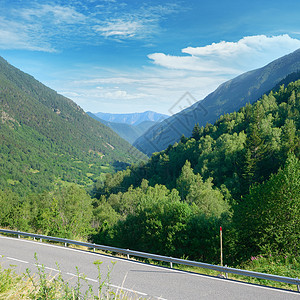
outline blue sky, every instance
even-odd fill
[[[273,60],[300,48],[300,1],[256,0],[249,1],[239,0],[217,0],[213,1],[191,0],[172,1],[92,0],[81,1],[73,0],[66,1],[60,0],[0,0],[0,55],[13,65],[32,75],[38,80],[73,100],[86,111],[120,113],[139,112],[150,110],[168,114],[174,112],[170,109],[187,91],[199,101],[222,83],[242,73],[265,65]]]

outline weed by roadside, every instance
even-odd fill
[[[79,269],[76,267],[76,284],[72,285],[64,279],[60,270],[57,275],[51,276],[46,273],[44,265],[39,264],[37,257],[35,254],[36,265],[37,267],[37,272],[33,275],[31,270],[27,269],[25,274],[18,276],[12,268],[5,269],[0,266],[0,300],[30,299],[33,300],[102,300],[119,300],[138,299],[138,297],[125,294],[121,289],[117,291],[113,291],[110,287],[110,281],[111,273],[113,269],[114,263],[108,268],[107,274],[103,277],[100,267],[102,263],[100,260],[94,262],[98,272],[97,278],[98,280],[97,292],[88,281],[85,275],[80,273]]]
[[[295,278],[300,277],[300,258],[295,256],[285,255],[281,255],[270,254],[266,255],[251,256],[251,259],[241,265],[241,268],[251,271],[272,274],[286,277]],[[248,277],[243,280],[253,283],[266,285],[281,288],[293,290],[297,290],[297,286],[286,284],[281,282],[271,281],[255,278]]]

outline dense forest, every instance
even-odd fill
[[[21,195],[25,195],[31,192],[40,192],[53,189],[55,185],[67,182],[74,182],[86,187],[91,186],[96,179],[103,177],[105,173],[123,169],[130,164],[146,158],[141,152],[133,153],[134,148],[128,143],[122,139],[109,128],[91,118],[74,102],[42,84],[29,75],[15,68],[0,57],[0,183],[2,189],[9,188]]]
[[[190,139],[182,137],[180,142],[168,147],[165,151],[154,153],[148,162],[107,177],[104,182],[99,181],[96,185],[97,209],[103,217],[99,231],[93,238],[98,242],[108,242],[119,246],[175,256],[183,256],[215,263],[218,259],[218,226],[224,226],[228,260],[248,258],[253,255],[268,251],[284,253],[299,253],[300,209],[300,135],[300,80],[271,92],[252,105],[248,104],[237,112],[221,116],[214,125],[208,124],[204,127],[195,126]]]
[[[300,80],[286,85],[282,85],[260,99],[252,105],[248,104],[237,112],[220,116],[215,124],[208,124],[204,127],[195,125],[191,138],[181,137],[180,142],[171,145],[164,151],[153,154],[149,160],[129,167],[125,170],[99,178],[90,195],[77,185],[58,186],[54,191],[30,194],[22,196],[6,189],[0,193],[0,205],[5,208],[0,212],[0,225],[8,227],[72,238],[89,239],[94,242],[177,257],[183,257],[213,263],[219,263],[219,226],[223,226],[224,247],[226,262],[236,264],[257,254],[289,254],[293,256],[299,255],[300,245],[299,234],[300,228]]]

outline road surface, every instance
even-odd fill
[[[55,276],[58,272],[58,265],[63,277],[71,282],[76,282],[76,266],[80,273],[84,273],[88,282],[96,288],[98,287],[98,272],[96,266],[92,263],[98,260],[102,261],[101,267],[103,279],[107,271],[108,266],[111,266],[111,261],[115,262],[111,273],[110,288],[116,290],[122,289],[130,297],[141,299],[181,300],[196,299],[216,299],[229,300],[237,299],[241,300],[246,299],[272,299],[270,300],[295,299],[300,300],[300,293],[278,289],[243,283],[225,279],[202,275],[149,265],[133,261],[90,252],[33,241],[0,236],[0,253],[1,257],[0,262],[4,268],[14,265],[17,272],[25,272],[26,268],[36,271],[36,262],[33,255],[37,253],[38,263],[44,265],[46,271]]]

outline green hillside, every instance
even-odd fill
[[[154,252],[177,257],[187,257],[209,262],[219,262],[219,245],[218,240],[219,226],[223,226],[225,239],[224,246],[227,261],[236,262],[260,254],[288,254],[294,256],[299,253],[300,207],[300,80],[287,86],[282,85],[279,90],[271,92],[252,105],[248,104],[237,112],[221,116],[214,125],[208,123],[204,128],[196,125],[191,133],[191,138],[181,137],[179,142],[158,153],[154,153],[149,161],[138,167],[132,167],[124,171],[106,177],[104,183],[100,181],[96,184],[96,195],[99,199],[97,208],[100,226],[98,232],[94,237],[95,241],[137,250]]]
[[[181,257],[219,264],[219,226],[223,227],[224,262],[237,267],[242,261],[251,267],[252,259],[256,262],[271,261],[266,272],[276,264],[284,262],[285,266],[294,272],[294,265],[299,265],[300,195],[300,80],[269,93],[252,105],[248,105],[233,113],[221,116],[214,125],[209,124],[204,127],[195,126],[190,138],[182,137],[179,142],[159,153],[155,153],[149,160],[116,173],[100,177],[94,186],[94,198],[77,185],[58,185],[48,192],[31,193],[21,196],[4,186],[0,193],[0,225],[24,231],[38,232],[48,235],[77,239],[88,239],[93,242],[176,257]],[[2,160],[1,171],[10,169],[6,174],[11,174],[21,166],[23,172],[16,172],[20,179],[5,178],[4,184],[15,188],[19,186],[28,187],[39,174],[51,174],[55,180],[62,174],[73,176],[82,169],[75,169],[76,164],[82,164],[86,161],[72,160],[47,149],[60,149],[58,145],[45,138],[44,147],[40,150],[33,146],[24,153],[20,150],[26,147],[23,137],[36,141],[43,136],[6,115],[1,142],[10,138],[10,144],[15,143],[13,147],[7,147],[1,153]],[[41,151],[48,151],[46,160]],[[70,165],[70,174],[64,171]],[[34,153],[37,158],[32,159]]]
[[[77,105],[73,101],[58,94],[54,91],[40,83],[31,76],[13,67],[0,57],[0,159],[1,171],[0,182],[2,188],[9,187],[21,194],[31,191],[40,191],[51,188],[54,184],[61,181],[74,182],[85,186],[92,184],[96,178],[109,171],[119,170],[132,163],[139,160],[131,154],[133,150],[131,145],[122,139],[109,128],[91,118]],[[143,159],[144,155],[141,154],[137,156]]]
[[[149,129],[146,133],[136,140],[133,145],[138,149],[149,155],[155,152],[165,150],[169,145],[179,141],[182,134],[189,137],[195,124],[199,123],[200,126],[204,126],[208,123],[214,123],[221,115],[237,111],[248,103],[252,103],[256,101],[264,94],[268,93],[271,89],[288,75],[292,73],[300,70],[300,48],[294,52],[278,59],[261,68],[244,73],[235,78],[220,85],[217,89],[202,100],[183,110]],[[189,99],[189,102],[194,103],[194,99]],[[180,106],[182,104],[178,103],[176,105]]]

